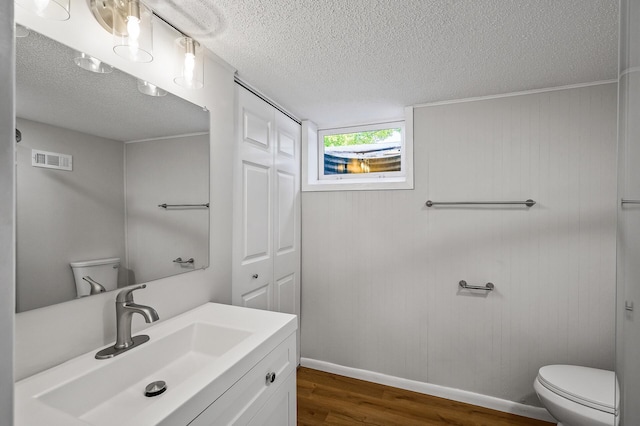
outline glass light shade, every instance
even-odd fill
[[[53,20],[62,21],[67,21],[70,17],[70,0],[15,0],[15,4],[16,4],[29,10],[41,17]]]
[[[78,66],[88,71],[96,73],[110,73],[114,70],[111,66],[85,53],[81,52],[76,52],[76,57],[75,55],[74,61]]]
[[[166,91],[146,81],[142,80],[138,80],[137,83],[138,90],[145,95],[157,97],[165,96],[167,93]]]
[[[113,49],[116,54],[131,61],[144,63],[153,61],[152,49],[153,45],[152,20],[152,11],[138,0],[126,0],[122,8],[118,7],[114,9],[112,29],[114,45]]]
[[[185,36],[176,40],[176,61],[177,67],[174,82],[183,87],[190,89],[199,89],[203,87],[204,83],[204,64],[202,48],[198,42],[191,38]]]
[[[28,36],[30,34],[30,30],[28,28],[18,24],[15,24],[15,37],[19,38],[23,38]]]

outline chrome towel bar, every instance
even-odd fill
[[[622,199],[621,202],[622,205],[629,204],[640,204],[640,200],[634,200],[626,199]]]
[[[170,207],[200,207],[209,208],[210,204],[209,203],[199,204],[169,204],[163,203],[165,204],[159,204],[158,207],[164,208],[166,209]]]
[[[464,289],[477,290],[490,291],[494,290],[494,284],[490,282],[489,282],[484,286],[476,286],[468,285],[466,281],[462,279],[459,283],[459,287]]]
[[[536,204],[535,200],[529,199],[525,201],[463,201],[441,202],[436,202],[429,200],[426,202],[426,206],[430,207],[438,205],[519,205],[523,204],[530,207]]]

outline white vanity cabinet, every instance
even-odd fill
[[[288,426],[296,424],[297,319],[294,315],[213,303],[208,303],[190,311],[147,328],[143,331],[151,339],[140,346],[108,360],[95,360],[95,350],[16,383],[15,426],[45,425],[50,426],[113,426],[260,425]],[[145,396],[146,386],[158,381],[166,382],[166,391],[154,397]]]
[[[253,367],[239,380],[188,425],[193,426],[250,425],[255,426],[283,426],[296,424],[296,335],[293,333]]]

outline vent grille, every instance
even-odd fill
[[[54,169],[72,171],[72,156],[65,154],[55,153],[37,150],[32,150],[32,166]]]

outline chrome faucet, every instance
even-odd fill
[[[131,336],[131,323],[133,314],[137,313],[142,315],[147,323],[151,323],[160,320],[156,310],[148,306],[136,304],[133,299],[133,291],[147,287],[143,284],[132,288],[123,290],[119,292],[116,298],[116,342],[114,346],[101,350],[94,356],[98,359],[107,359],[118,355],[139,345],[148,341],[150,336],[145,335]]]
[[[85,276],[81,278],[88,283],[89,283],[90,287],[90,295],[93,295],[105,292],[107,290],[101,284],[94,280],[89,276]]]

